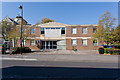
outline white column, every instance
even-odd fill
[[[45,42],[45,50],[46,48],[46,40]]]

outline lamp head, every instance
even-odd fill
[[[19,9],[22,9],[22,6],[20,5]]]

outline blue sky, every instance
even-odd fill
[[[118,3],[116,2],[21,2],[23,3],[19,2],[3,2],[2,5],[2,17],[3,19],[6,15],[7,16],[11,18],[13,18],[17,16],[17,15],[20,11],[18,7],[20,6],[18,5],[23,5],[24,7],[24,18],[29,22],[27,23],[34,24],[38,21],[42,21],[40,20],[45,17],[55,20],[57,22],[68,24],[96,24],[98,23],[98,19],[104,12],[109,11],[110,11],[113,17],[118,18]]]

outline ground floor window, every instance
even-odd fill
[[[93,40],[93,46],[98,46],[98,41],[97,40]]]
[[[87,46],[87,39],[83,39],[82,41],[82,45],[85,46]]]
[[[73,39],[72,41],[72,45],[77,45],[76,39]]]
[[[42,41],[41,48],[42,49],[56,49],[57,47],[57,41]]]
[[[30,42],[31,47],[32,46],[35,45],[35,40],[33,38]]]

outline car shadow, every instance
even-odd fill
[[[119,76],[119,69],[107,68],[84,68],[68,67],[40,67],[24,66],[14,66],[12,67],[7,67],[2,69],[2,80],[117,80],[117,79]]]

